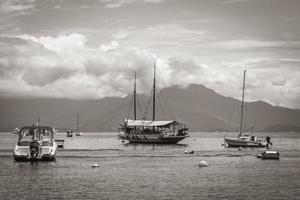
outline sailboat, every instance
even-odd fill
[[[160,121],[156,120],[156,103],[155,99],[156,91],[156,79],[155,75],[156,67],[154,63],[154,72],[153,87],[152,106],[153,110],[152,111],[152,120],[141,119],[137,119],[136,110],[136,103],[137,105],[136,96],[136,75],[135,73],[134,90],[134,96],[133,94],[134,102],[134,119],[125,119],[123,124],[121,128],[121,132],[118,136],[119,138],[128,140],[131,143],[143,143],[166,144],[175,144],[189,136],[188,135],[188,128],[183,124],[179,122],[174,120],[170,120]]]
[[[226,143],[228,147],[264,147],[266,146],[264,142],[256,137],[252,135],[252,128],[254,127],[251,127],[251,131],[250,134],[244,134],[243,129],[243,124],[244,106],[245,87],[245,82],[246,70],[244,70],[243,83],[242,99],[241,106],[241,112],[239,133],[238,137],[234,138],[224,137],[225,145]]]
[[[81,136],[82,135],[79,128],[80,123],[79,122],[79,112],[77,112],[77,118],[76,129],[75,133],[76,131],[75,135],[76,133],[76,136]]]

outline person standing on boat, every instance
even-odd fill
[[[273,145],[270,140],[271,139],[268,135],[266,138],[267,145],[266,143],[267,150],[268,148],[269,150],[269,144]]]

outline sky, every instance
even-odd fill
[[[24,98],[45,97],[81,99],[98,99],[110,96],[118,96],[123,97],[132,92],[134,72],[137,72],[137,85],[139,93],[149,93],[152,85],[154,62],[156,66],[157,82],[160,89],[177,85],[184,88],[191,84],[202,84],[223,95],[240,99],[241,93],[243,70],[247,70],[246,77],[246,101],[254,101],[263,100],[273,105],[300,109],[300,0],[295,0],[0,0],[0,96]]]

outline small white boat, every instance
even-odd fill
[[[54,161],[55,159],[57,144],[54,138],[55,130],[48,126],[26,126],[21,128],[21,130],[16,129],[13,133],[18,134],[18,139],[13,152],[14,159],[17,161],[36,160],[45,160]]]
[[[79,129],[80,125],[79,120],[79,112],[77,112],[77,122],[76,131],[75,135],[77,136],[81,136],[82,134],[80,131],[80,127]]]
[[[272,150],[267,150],[269,151],[265,151],[262,153],[257,155],[257,158],[268,159],[272,159],[279,160],[280,154],[278,151]]]
[[[235,138],[229,138],[227,137],[226,136],[225,141],[228,147],[264,147],[266,146],[264,142],[257,138],[257,137],[249,135],[242,135],[242,136]]]

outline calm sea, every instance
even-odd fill
[[[300,133],[258,133],[263,137],[270,135],[273,143],[273,149],[280,152],[280,160],[262,160],[256,158],[256,154],[265,149],[245,149],[241,150],[222,147],[224,133],[191,133],[190,137],[175,145],[158,145],[128,144],[117,139],[117,133],[85,133],[81,136],[66,138],[64,132],[56,135],[56,139],[65,139],[65,148],[57,152],[57,162],[14,162],[12,155],[12,150],[16,141],[16,136],[9,133],[0,133],[0,199],[119,199],[249,199],[276,199],[280,200],[287,199],[300,199]],[[202,160],[208,161],[208,167],[201,168],[197,165]],[[194,154],[184,154],[184,152],[194,150]],[[100,168],[92,168],[92,164],[98,164]]]

